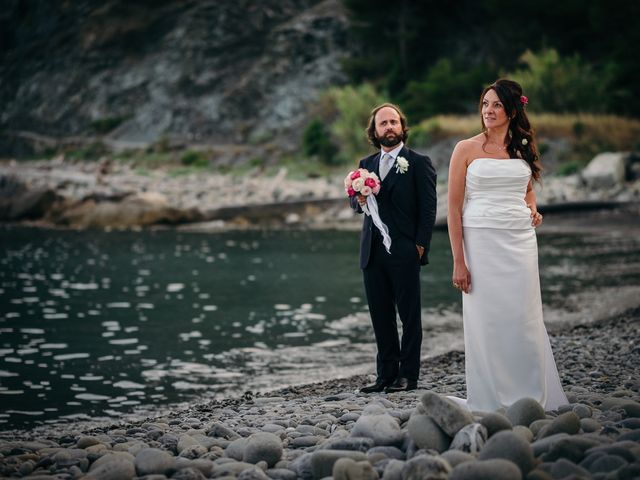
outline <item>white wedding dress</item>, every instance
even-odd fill
[[[467,168],[465,200],[462,217],[465,259],[471,275],[471,289],[469,294],[463,294],[463,316],[465,347],[467,395],[466,406],[471,410],[492,411],[509,406],[523,397],[533,397],[548,411],[568,402],[562,388],[543,319],[538,266],[537,240],[535,230],[531,225],[530,211],[524,199],[531,172],[529,165],[522,159],[507,159],[477,158]]]

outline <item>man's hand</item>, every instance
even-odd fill
[[[417,250],[419,254],[419,256],[421,259],[423,255],[425,250],[424,247],[420,246],[421,245],[416,245]]]

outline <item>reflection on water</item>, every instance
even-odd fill
[[[172,231],[101,233],[3,228],[0,232],[0,389],[0,428],[17,428],[81,416],[116,416],[142,405],[162,405],[204,397],[221,396],[371,371],[375,351],[357,262],[358,234],[351,232],[253,232],[206,234],[185,234]],[[640,247],[634,239],[607,237],[587,239],[558,235],[540,237],[543,301],[561,311],[572,294],[591,288],[640,285]],[[462,347],[459,297],[450,286],[450,256],[446,234],[438,231],[434,238],[432,262],[423,272],[423,298],[425,326],[425,355]]]

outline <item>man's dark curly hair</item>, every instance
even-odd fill
[[[406,117],[398,106],[391,103],[383,103],[372,110],[366,130],[366,133],[370,144],[379,149],[382,146],[376,136],[375,123],[375,115],[383,108],[388,107],[394,109],[399,114],[402,128],[401,140],[406,143],[408,136],[408,130]]]

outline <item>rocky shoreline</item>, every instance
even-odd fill
[[[241,175],[232,173],[224,174],[207,169],[192,170],[176,175],[174,167],[167,166],[146,170],[131,163],[119,162],[105,158],[97,162],[69,160],[61,156],[53,159],[28,161],[0,160],[0,221],[52,228],[134,229],[146,227],[177,226],[186,230],[210,231],[259,227],[345,228],[358,230],[362,220],[349,209],[343,187],[345,171],[318,178],[297,178],[284,166],[270,176],[258,167]],[[540,208],[569,210],[640,202],[640,157],[634,154],[622,153],[605,153],[596,156],[582,172],[567,176],[547,176],[536,188]],[[437,226],[445,226],[447,213],[446,165],[439,165]]]
[[[362,395],[357,389],[371,378],[360,376],[283,389],[255,395],[248,391],[241,397],[200,404],[159,417],[89,429],[67,425],[63,428],[40,427],[28,432],[0,432],[0,475],[36,479],[90,478],[111,479],[142,477],[156,480],[217,478],[260,479],[330,478],[341,479],[558,479],[562,478],[625,479],[640,478],[640,379],[636,372],[640,359],[637,331],[640,306],[625,314],[592,324],[560,329],[551,335],[552,347],[570,404],[545,413],[536,402],[524,398],[503,412],[465,412],[444,396],[465,396],[464,354],[456,351],[423,360],[419,390],[407,393]]]

